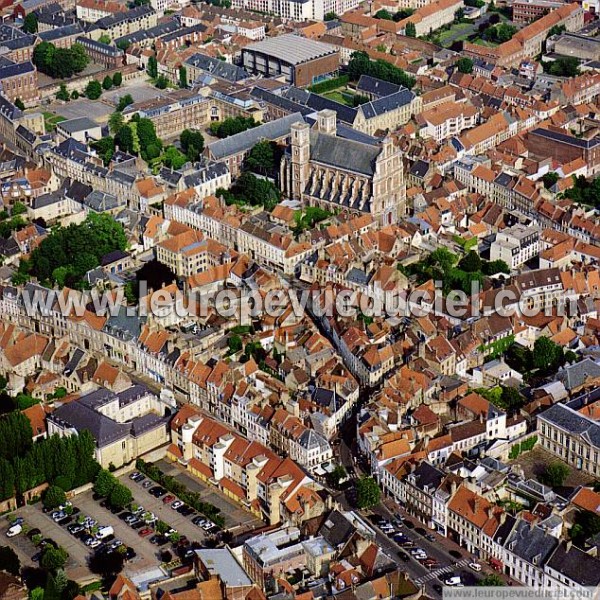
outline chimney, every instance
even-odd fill
[[[451,483],[450,488],[451,496],[453,496],[456,494],[457,488],[457,484],[455,480],[452,480]]]

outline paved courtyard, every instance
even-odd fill
[[[67,119],[84,117],[88,117],[99,123],[103,123],[107,121],[110,114],[115,111],[113,107],[102,100],[94,101],[85,98],[81,98],[77,100],[72,100],[65,103],[56,101],[44,108],[44,111],[53,112]]]
[[[210,503],[219,508],[225,520],[225,527],[229,529],[242,526],[246,528],[256,527],[263,524],[259,519],[236,503],[225,496],[217,489],[204,483],[197,478],[188,473],[180,466],[165,460],[161,460],[156,463],[159,468],[165,473],[174,477],[192,491],[200,493],[202,500]]]
[[[148,82],[142,81],[135,81],[133,82],[125,82],[119,87],[103,92],[102,100],[107,103],[116,106],[120,97],[125,95],[130,94],[135,102],[145,101],[165,96],[174,90],[159,90]]]

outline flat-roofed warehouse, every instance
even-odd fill
[[[275,77],[284,75],[287,82],[300,87],[307,86],[338,70],[339,64],[339,53],[334,46],[293,34],[287,34],[271,38],[246,46],[242,52],[243,67],[248,71],[254,74],[260,74],[266,77]]]

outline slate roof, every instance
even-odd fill
[[[567,545],[564,541],[556,549],[549,560],[547,566],[582,586],[593,587],[600,585],[600,562],[597,558],[590,555],[575,546],[571,546],[568,550]]]
[[[539,415],[538,419],[544,420],[565,431],[575,435],[580,435],[589,441],[595,447],[600,448],[600,423],[586,417],[568,407],[561,404],[556,404],[551,407]]]
[[[375,162],[381,151],[381,148],[329,135],[316,131],[310,131],[310,160],[370,176],[374,175],[375,169]]]
[[[58,39],[75,35],[79,35],[83,33],[83,29],[79,23],[75,23],[56,28],[41,32],[38,35],[42,41],[51,42]]]
[[[16,63],[2,67],[0,67],[0,82],[5,79],[26,74],[31,73],[35,71],[35,66],[29,61],[25,61],[27,62]]]
[[[23,115],[22,111],[19,109],[12,103],[1,94],[0,95],[0,114],[7,118],[7,119],[11,121],[15,121]]]
[[[153,14],[156,11],[149,5],[142,5],[133,8],[126,12],[109,15],[96,21],[94,29],[107,29],[117,24],[129,21],[130,22],[136,19]]]
[[[409,104],[414,100],[415,94],[406,88],[402,88],[401,90],[394,94],[360,105],[357,110],[362,112],[367,120]]]
[[[588,150],[594,148],[600,144],[600,138],[599,136],[589,139],[577,138],[574,136],[545,129],[537,128],[530,132],[545,138],[549,140],[567,144]]]
[[[271,121],[245,131],[214,142],[207,146],[213,158],[217,160],[249,150],[258,142],[262,140],[274,140],[288,135],[292,124],[305,121],[299,113],[295,113],[273,121]]]
[[[60,128],[71,134],[79,132],[98,127],[97,123],[91,119],[87,117],[80,117],[62,121],[59,124]]]
[[[401,86],[367,75],[362,74],[356,86],[357,91],[366,93],[367,94],[371,94],[378,97],[382,97],[391,95],[401,90]]]
[[[191,65],[218,78],[233,82],[237,82],[248,78],[249,74],[245,69],[218,59],[198,53],[193,55],[185,61],[185,64]]]
[[[542,568],[558,544],[558,540],[545,532],[538,526],[531,526],[527,521],[519,520],[504,546],[515,555],[536,566]]]
[[[425,461],[423,461],[409,477],[415,477],[415,486],[422,490],[428,489],[430,494],[439,487],[445,477],[444,473],[432,465]]]
[[[182,29],[180,22],[177,19],[173,18],[163,22],[157,24],[157,25],[147,29],[142,29],[114,40],[115,46],[121,41],[128,41],[131,45],[146,40],[153,40],[162,36],[178,31]]]
[[[599,365],[589,358],[587,358],[579,362],[565,367],[558,372],[558,377],[563,383],[566,389],[569,390],[580,387],[585,383],[586,379],[595,379],[600,377],[600,365]]]
[[[354,526],[347,520],[345,516],[335,509],[329,515],[319,531],[319,534],[323,536],[328,543],[335,548],[345,543],[356,530]]]
[[[100,212],[109,211],[126,204],[126,199],[119,200],[116,196],[97,190],[93,190],[89,195],[85,197],[83,204],[96,212]]]

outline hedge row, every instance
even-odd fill
[[[349,75],[343,75],[338,77],[326,80],[315,84],[310,87],[311,91],[317,94],[322,94],[336,89],[344,86],[348,84],[349,80]]]

